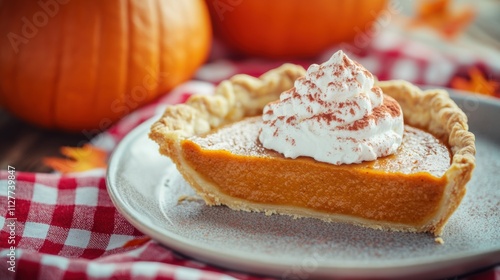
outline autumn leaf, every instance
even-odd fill
[[[126,242],[123,247],[125,248],[139,246],[148,242],[148,241],[152,239],[146,236],[141,238],[131,240]]]
[[[460,77],[454,77],[451,82],[451,87],[455,89],[473,92],[479,93],[490,96],[495,96],[498,90],[500,90],[500,83],[492,80],[488,80],[478,68],[474,67],[468,71],[469,79],[464,78]]]
[[[427,0],[425,1],[419,1],[416,11],[416,16],[411,22],[411,26],[428,26],[434,29],[446,38],[451,38],[455,37],[459,34],[471,23],[475,16],[475,12],[469,5],[461,8],[453,8],[450,0]]]
[[[107,168],[107,155],[106,151],[100,149],[89,144],[86,144],[82,147],[60,147],[61,154],[65,155],[68,158],[47,157],[43,159],[44,164],[62,173],[79,172],[99,168]]]

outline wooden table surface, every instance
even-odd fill
[[[0,109],[0,169],[5,170],[8,165],[14,166],[17,171],[40,172],[49,172],[53,169],[44,165],[42,159],[48,156],[54,156],[63,157],[58,150],[62,146],[80,146],[84,143],[90,141],[82,134],[73,134],[47,130],[30,125],[14,117],[2,109]]]

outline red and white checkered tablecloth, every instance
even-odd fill
[[[3,226],[0,236],[2,243],[0,271],[0,279],[97,279],[173,279],[231,279],[236,278],[251,279],[255,278],[214,268],[199,262],[182,257],[152,241],[148,241],[143,234],[130,225],[117,211],[107,194],[105,181],[102,175],[77,176],[62,176],[55,174],[37,174],[17,172],[16,177],[15,209],[14,220],[3,212],[0,221]],[[15,273],[9,271],[10,248],[3,249],[11,233],[9,226],[14,224],[15,239]],[[2,178],[6,177],[6,172],[2,170]],[[6,192],[2,186],[2,195]],[[8,200],[2,196],[3,201]]]
[[[15,197],[15,208],[7,205],[10,182],[8,171],[0,171],[0,279],[195,279],[264,279],[257,276],[219,268],[183,256],[149,239],[136,229],[121,216],[111,202],[105,187],[105,170],[98,169],[92,171],[65,175],[28,173],[17,170],[15,174],[15,189],[11,195]],[[392,32],[377,38],[371,46],[360,51],[353,46],[341,45],[351,57],[364,65],[381,79],[401,78],[420,84],[448,86],[452,76],[464,74],[469,67],[478,66],[495,77],[499,77],[498,65],[492,65],[480,58],[473,59],[449,55],[420,43],[401,39]],[[110,129],[93,139],[93,144],[110,153],[123,137],[139,124],[160,112],[165,105],[182,102],[194,92],[211,92],[214,83],[238,73],[258,75],[284,62],[247,59],[239,60],[214,59],[199,70],[194,81],[187,82],[153,103],[138,110],[123,119]],[[463,279],[500,280],[500,265],[467,276]],[[295,61],[305,66],[327,59],[332,50],[311,61]],[[10,271],[11,264],[15,264],[14,272]]]

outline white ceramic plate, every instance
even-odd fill
[[[477,167],[468,186],[468,192],[461,205],[449,221],[443,236],[445,245],[436,244],[432,235],[377,231],[344,224],[327,223],[313,219],[296,219],[286,216],[266,216],[261,213],[236,212],[226,207],[208,207],[201,201],[185,201],[178,204],[178,199],[184,195],[195,196],[193,192],[168,158],[159,155],[157,145],[146,137],[150,127],[155,118],[136,128],[119,145],[112,156],[109,165],[107,182],[109,194],[119,211],[137,228],[162,244],[199,260],[219,266],[242,271],[285,278],[300,279],[324,277],[385,277],[410,278],[430,277],[435,278],[462,274],[478,268],[500,263],[500,131],[497,122],[500,118],[500,102],[484,98],[453,93],[453,97],[469,116],[470,129],[476,134],[477,156]]]

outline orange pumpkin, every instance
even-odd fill
[[[0,103],[14,114],[29,122],[50,128],[72,131],[93,130],[105,130],[114,122],[133,110],[149,102],[189,78],[207,57],[211,41],[211,26],[207,8],[203,0],[139,0],[110,1],[94,0],[77,1],[63,0],[35,0],[0,1]]]
[[[388,0],[312,0],[308,1],[300,0],[206,0],[211,14],[215,35],[230,46],[239,51],[247,54],[271,57],[299,57],[312,56],[334,44],[351,40],[358,34],[370,28],[370,24],[375,20],[380,11],[385,8]]]

